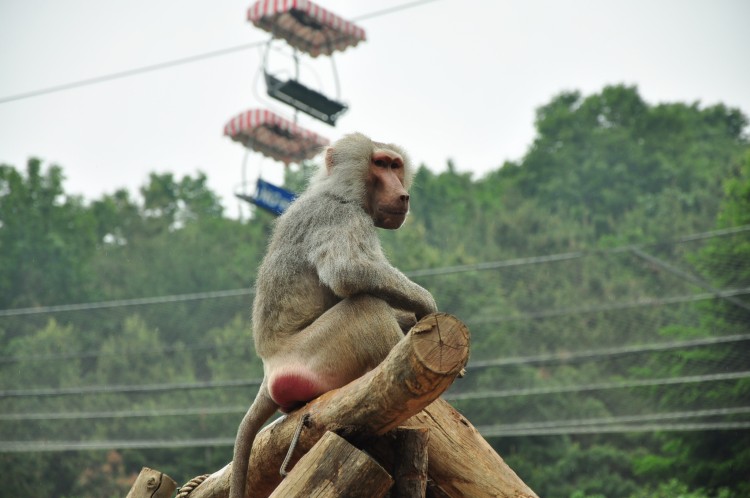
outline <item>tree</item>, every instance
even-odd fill
[[[412,211],[403,230],[380,233],[390,261],[433,292],[441,309],[463,318],[472,330],[472,358],[467,376],[454,385],[452,393],[477,395],[457,402],[464,415],[477,425],[547,424],[606,419],[611,416],[660,414],[717,406],[738,406],[750,396],[747,380],[603,391],[554,391],[591,384],[745,370],[747,343],[567,361],[568,354],[619,346],[747,333],[748,314],[728,300],[628,307],[640,298],[681,296],[709,292],[625,250],[625,245],[655,242],[648,250],[699,275],[714,289],[739,289],[749,286],[750,243],[746,231],[705,241],[662,243],[674,236],[750,224],[750,160],[745,116],[723,105],[647,104],[633,87],[615,86],[590,95],[570,91],[554,98],[537,112],[537,135],[525,156],[477,179],[450,164],[441,174],[420,167],[412,191]],[[62,170],[34,163],[21,173],[6,165],[0,169],[0,304],[3,308],[90,301],[167,296],[161,303],[0,318],[0,378],[6,390],[128,384],[158,384],[258,378],[263,368],[253,355],[250,325],[251,287],[275,217],[260,211],[247,222],[226,218],[203,173],[178,178],[169,173],[154,173],[140,191],[119,190],[88,203],[64,191]],[[747,492],[738,471],[749,466],[747,431],[498,437],[490,441],[533,489],[553,498],[689,493],[696,496]],[[244,384],[222,388],[3,399],[9,414],[132,411],[137,414],[79,420],[0,420],[3,438],[114,439],[121,437],[231,438],[256,387]],[[95,496],[102,476],[111,481],[136,473],[144,463],[153,462],[180,480],[218,466],[231,456],[230,446],[211,448],[70,452],[60,463],[60,453],[0,454],[0,460],[14,481],[0,495]],[[169,296],[241,288],[233,297],[171,300]],[[286,187],[301,190],[311,167],[287,170]],[[549,263],[523,262],[562,252],[573,256]],[[473,368],[483,360],[499,360],[496,367]],[[473,263],[501,262],[470,271]],[[165,414],[183,408],[203,413]],[[748,420],[741,414],[720,420]],[[59,482],[46,480],[51,471]]]
[[[594,228],[597,237],[621,233],[624,214],[648,206],[657,207],[660,196],[671,191],[683,193],[679,208],[684,213],[700,210],[717,212],[716,200],[722,186],[715,180],[717,171],[726,172],[733,157],[748,144],[742,134],[748,120],[737,110],[718,105],[702,109],[698,105],[672,104],[649,105],[643,101],[634,87],[609,86],[600,93],[584,98],[577,92],[565,92],[537,111],[536,125],[538,134],[528,154],[524,157],[517,179],[517,187],[527,195],[535,196],[540,206]],[[663,217],[667,213],[653,212],[649,216]],[[708,228],[704,224],[693,231]]]
[[[657,452],[634,459],[635,467],[639,474],[655,480],[666,480],[677,473],[690,488],[705,488],[718,494],[722,487],[737,492],[739,497],[750,494],[750,487],[741,470],[750,467],[750,433],[746,430],[725,430],[690,433],[661,434],[659,438],[661,446]],[[704,248],[688,256],[692,266],[717,289],[742,289],[750,286],[750,271],[744,262],[750,261],[750,233],[740,232],[733,236],[713,238]],[[685,338],[742,334],[747,334],[750,318],[750,300],[746,293],[731,300],[716,299],[695,307],[701,318],[700,325],[694,328],[674,326],[663,329],[661,333],[670,337]],[[731,228],[750,224],[750,153],[746,153],[736,164],[732,176],[725,180],[725,194],[717,222],[717,228]],[[730,370],[734,368],[744,369],[744,361],[750,354],[750,347],[746,342],[690,352],[673,353],[671,370],[684,375],[700,373],[709,365],[719,365]],[[704,398],[714,407],[732,407],[737,401],[750,399],[750,380],[742,379],[733,382],[715,383],[709,391],[703,386],[686,386],[672,394],[671,399],[655,398],[653,403],[691,403]],[[658,364],[649,367],[656,372],[665,368]]]
[[[0,250],[3,255],[0,259],[0,309],[77,302],[87,298],[85,284],[90,275],[88,262],[96,247],[96,234],[94,221],[80,197],[68,195],[63,190],[64,177],[61,168],[53,165],[44,171],[39,159],[29,159],[25,176],[10,165],[0,165]]]

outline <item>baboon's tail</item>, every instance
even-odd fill
[[[267,381],[264,377],[255,399],[249,408],[239,426],[235,442],[230,483],[230,489],[229,498],[244,498],[249,460],[253,443],[258,432],[265,423],[279,407],[271,398],[267,386]]]

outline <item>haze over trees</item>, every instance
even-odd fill
[[[451,163],[441,174],[420,167],[412,193],[412,212],[403,230],[380,235],[392,262],[433,293],[441,309],[462,318],[472,330],[472,354],[467,374],[447,395],[539,496],[566,498],[673,496],[749,496],[750,438],[750,162],[746,115],[727,106],[692,103],[647,104],[633,87],[611,86],[594,95],[564,92],[537,110],[535,139],[520,162],[508,162],[481,179],[458,171]],[[263,375],[249,338],[253,275],[264,252],[273,217],[261,211],[243,221],[227,217],[203,173],[176,179],[171,173],[153,173],[140,192],[117,191],[90,202],[64,190],[64,169],[31,158],[26,166],[0,165],[0,463],[6,471],[0,496],[122,497],[142,465],[160,469],[179,481],[219,468],[231,459],[234,432]],[[309,166],[287,172],[287,187],[300,189]]]

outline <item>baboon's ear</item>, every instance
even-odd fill
[[[325,153],[325,162],[327,173],[330,175],[334,166],[334,162],[333,155],[334,150],[333,147],[327,147]]]

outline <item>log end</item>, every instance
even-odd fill
[[[159,471],[151,469],[147,467],[143,467],[126,498],[170,498],[177,487],[177,483],[169,476]]]
[[[469,332],[467,327],[455,317],[446,313],[438,312],[423,317],[412,329],[415,353],[424,367],[438,374],[449,375],[460,372],[465,365],[469,355]]]

